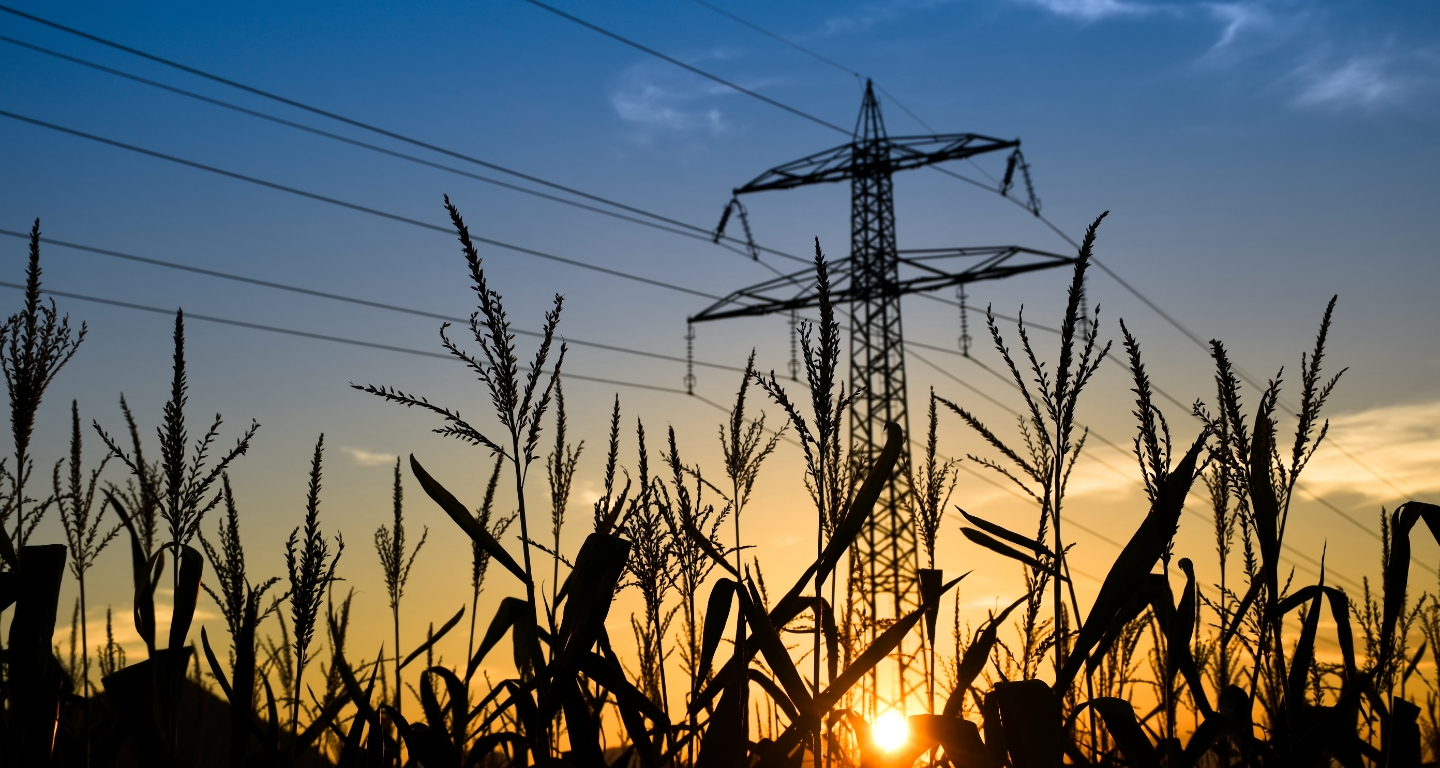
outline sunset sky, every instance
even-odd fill
[[[866,77],[874,78],[891,135],[966,131],[1022,141],[1046,218],[1075,239],[1105,210],[1098,259],[1200,340],[1223,339],[1244,371],[1260,382],[1285,368],[1284,403],[1298,403],[1298,368],[1330,296],[1339,295],[1326,370],[1349,367],[1329,405],[1331,433],[1303,480],[1288,532],[1297,584],[1311,581],[1327,545],[1330,580],[1353,592],[1379,569],[1378,513],[1409,498],[1440,500],[1440,214],[1440,5],[1433,0],[1384,2],[1131,2],[1127,0],[995,0],[766,3],[716,0],[718,7],[823,58],[796,49],[690,0],[605,4],[557,0],[566,12],[827,122],[852,126]],[[518,328],[537,329],[554,293],[565,295],[564,336],[683,359],[685,319],[729,291],[773,277],[770,269],[710,243],[636,225],[276,124],[17,45],[23,43],[438,164],[585,203],[574,197],[164,66],[6,12],[0,16],[0,230],[22,233],[38,215],[46,238],[460,318],[474,307],[456,242],[440,205],[448,193],[478,236],[689,290],[668,289],[488,245],[480,253]],[[709,230],[733,189],[773,166],[846,142],[846,137],[523,2],[381,4],[16,3],[18,10],[410,138]],[[386,606],[370,535],[388,516],[393,458],[413,453],[467,503],[478,504],[490,461],[482,451],[431,434],[435,420],[351,390],[350,383],[390,384],[457,408],[488,427],[488,397],[456,362],[439,359],[438,320],[266,288],[50,244],[42,252],[48,289],[418,351],[430,357],[194,320],[188,326],[193,433],[222,411],[226,445],[254,418],[262,425],[253,449],[232,472],[256,576],[283,570],[283,539],[302,518],[308,456],[319,433],[327,437],[323,527],[346,536],[340,573],[373,617]],[[573,435],[586,441],[563,547],[572,552],[591,525],[612,398],[618,393],[626,420],[623,462],[635,467],[634,418],[643,418],[653,451],[673,424],[684,456],[718,478],[720,410],[683,394],[684,363],[575,345],[565,363],[570,373],[624,383],[566,380]],[[45,479],[65,448],[70,400],[111,431],[124,429],[117,401],[123,392],[151,435],[168,389],[171,318],[161,314],[61,297],[58,305],[91,333],[49,393],[40,416],[36,473]],[[1094,432],[1071,489],[1075,567],[1099,578],[1146,510],[1130,445],[1134,430],[1127,372],[1107,362],[1082,401],[1080,417]],[[974,314],[975,360],[955,356],[959,319],[954,305],[910,297],[905,302],[905,338],[919,344],[908,357],[912,433],[920,434],[928,389],[964,405],[1010,438],[1019,402]],[[1063,252],[1069,246],[1043,223],[997,195],[934,172],[896,176],[897,233],[901,248],[1012,244]],[[1196,436],[1188,404],[1215,396],[1207,352],[1112,278],[1097,271],[1088,285],[1106,339],[1119,337],[1118,317],[1139,337],[1178,446]],[[773,586],[793,578],[813,541],[813,512],[800,481],[800,451],[787,443],[765,467],[744,526]],[[410,535],[431,531],[409,589],[407,646],[468,599],[468,548],[459,532],[407,477]],[[754,195],[745,201],[760,244],[807,258],[815,236],[834,259],[849,252],[847,185]],[[784,372],[790,353],[784,317],[697,325],[694,358],[734,368],[754,346],[759,367]],[[940,532],[941,567],[977,571],[961,588],[969,621],[1019,590],[1015,568],[965,542],[950,522]],[[1055,327],[1069,275],[1054,271],[972,286],[970,302]],[[972,512],[1028,530],[1035,511],[977,463],[965,461],[954,501]],[[105,604],[129,605],[126,555],[117,547],[104,554],[88,620],[103,624]],[[387,218],[63,133],[26,118],[409,220]],[[1214,582],[1213,537],[1204,519],[1186,515],[1176,549]],[[696,393],[718,404],[734,398],[738,372],[697,366]],[[992,455],[956,418],[941,417],[941,449],[948,455]],[[24,239],[0,235],[0,281],[23,283]],[[951,168],[981,181],[1004,172],[999,154]],[[518,584],[495,570],[481,618]],[[378,620],[363,628],[368,649],[389,631]],[[1043,355],[1055,359],[1056,336],[1035,330]],[[528,493],[538,505],[546,483],[537,464]],[[1433,541],[1416,547],[1420,562],[1440,563]],[[6,314],[19,308],[19,291],[0,291]],[[100,441],[86,428],[88,460],[100,459]],[[45,524],[39,540],[60,541],[59,524]],[[1189,508],[1208,516],[1208,500],[1197,491]],[[766,255],[783,272],[802,265]]]

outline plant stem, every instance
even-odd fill
[[[82,711],[83,764],[87,768],[90,764],[90,743],[89,722],[90,686],[88,654],[88,637],[86,624],[87,608],[85,579],[82,571],[79,579],[80,619],[80,626],[82,649],[82,685],[84,700]]]
[[[401,680],[401,656],[400,633],[399,605],[398,600],[392,604],[392,612],[394,631],[395,692],[395,707],[397,714],[401,713],[402,708],[403,686]]]

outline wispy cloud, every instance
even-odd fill
[[[1323,106],[1341,108],[1357,107],[1368,108],[1396,99],[1405,89],[1402,79],[1396,75],[1378,58],[1355,56],[1338,65],[1327,67],[1303,67],[1296,74],[1304,84],[1294,103],[1303,106]]]
[[[350,447],[342,447],[341,451],[351,457],[354,462],[361,466],[380,466],[393,464],[397,457],[391,454],[370,451],[365,449]]]
[[[1263,90],[1281,94],[1277,101],[1301,108],[1326,108],[1336,110],[1370,110],[1402,104],[1437,81],[1440,71],[1434,43],[1414,39],[1407,29],[1375,26],[1373,19],[1354,17],[1339,9],[1311,2],[1288,2],[1284,0],[1227,0],[1200,2],[1145,0],[1007,0],[1010,5],[1040,9],[1053,15],[1084,23],[1127,17],[1146,17],[1193,25],[1207,24],[1216,28],[1214,43],[1192,61],[1205,74],[1232,73]]]
[[[632,67],[622,74],[618,85],[608,97],[617,117],[641,130],[644,137],[660,133],[721,135],[731,130],[731,126],[715,100],[735,93],[732,89],[671,68],[642,63]],[[716,61],[736,58],[737,54],[727,50],[716,50],[701,58]],[[748,88],[762,87],[765,83],[746,83],[741,84]]]
[[[1257,3],[1244,2],[1234,3],[1209,3],[1202,6],[1210,16],[1221,24],[1221,32],[1212,49],[1222,49],[1232,46],[1245,32],[1273,29],[1275,25],[1275,19],[1269,10]]]
[[[1039,8],[1059,16],[1086,21],[1093,21],[1111,17],[1135,16],[1149,13],[1156,9],[1151,6],[1119,0],[1016,0],[1019,4]]]
[[[1432,497],[1440,493],[1440,476],[1433,470],[1440,462],[1440,401],[1374,409],[1338,417],[1331,422],[1331,435],[1345,448],[1344,453],[1334,445],[1322,446],[1302,477],[1302,482],[1317,495],[1362,496],[1363,502],[1375,505],[1395,503],[1400,494],[1345,452],[1357,457],[1409,494]]]
[[[949,4],[956,0],[888,0],[884,2],[875,2],[866,4],[845,15],[827,18],[816,31],[796,37],[799,41],[809,40],[847,34],[862,33],[881,23],[896,21],[906,17],[910,11],[925,10]]]

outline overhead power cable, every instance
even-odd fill
[[[462,324],[468,322],[468,318],[453,316],[282,283],[197,267],[190,265],[131,254],[45,237],[41,237],[42,243],[124,260],[203,275],[278,290],[384,310]],[[570,344],[679,363],[691,362],[704,367],[743,373],[744,368],[700,360],[689,361],[682,357],[567,337],[566,341]],[[20,239],[29,239],[28,233],[0,228],[0,234]],[[541,332],[515,328],[514,333],[534,337],[542,337]]]
[[[181,165],[379,217],[446,234],[453,235],[452,229],[416,219],[230,171],[32,118],[0,109],[0,116],[130,151]],[[472,240],[508,250],[612,276],[713,300],[720,300],[719,296],[621,271],[615,270],[471,234]]]
[[[73,35],[257,95],[357,127],[522,178],[645,215],[651,214],[533,177],[523,174],[359,121],[324,110],[157,56],[0,4],[0,10]],[[804,118],[841,132],[850,133],[844,129],[762,95],[729,82],[551,7],[535,0],[526,0],[537,6],[652,55]],[[14,118],[157,156],[276,188],[362,210],[367,210],[353,205],[230,173],[99,138],[7,113],[0,113]],[[1192,332],[1097,259],[1091,258],[1096,265],[1208,354],[1209,348]],[[1402,496],[1414,496],[1347,449],[1332,436],[1331,444],[1344,455]],[[1073,247],[1078,248],[1077,242],[1037,210],[1033,210],[1016,198],[1004,197],[1023,210],[1028,211]],[[620,274],[597,267],[491,241],[494,245],[613,274]],[[1000,191],[985,184],[938,166],[930,166],[939,172],[965,182],[993,192]],[[1255,379],[1237,366],[1236,371],[1242,380],[1258,390],[1264,390]],[[401,220],[405,219],[381,212],[375,212],[380,215]],[[647,279],[629,276],[643,282],[656,283]],[[796,259],[788,254],[774,253]],[[686,289],[678,289],[686,292],[697,293]],[[1294,408],[1288,408],[1292,416]]]
[[[526,2],[648,54],[705,78],[721,84],[790,113],[848,136],[853,136],[854,132],[741,86],[671,57],[603,28],[536,0],[524,0]],[[937,167],[937,171],[998,194],[999,190],[949,170]],[[1012,199],[1018,205],[1029,210],[1024,204]]]
[[[948,378],[975,393],[1016,417],[1021,417],[1020,413],[979,390],[951,372],[911,350],[909,354]],[[1139,482],[1131,475],[1098,458],[1092,452],[1087,457],[1119,476],[1138,486]],[[1066,525],[1078,528],[1119,548],[1124,548],[1121,544],[1091,529],[1087,528],[1071,519],[1066,521]],[[1283,545],[1283,549],[1294,557],[1311,563],[1318,567],[1321,563],[1288,543]],[[1089,434],[1120,454],[1130,456],[1127,452],[1092,428],[1086,427]],[[1329,572],[1339,579],[1358,589],[1362,585],[1327,565]],[[1214,521],[1201,513],[1187,507],[1184,512],[1198,519],[1208,522]],[[991,483],[1000,487],[1005,487],[998,483]],[[906,342],[907,347],[912,346],[911,342]],[[1412,555],[1412,561],[1419,563]],[[932,349],[941,349],[924,345]]]
[[[186,312],[187,319],[322,341],[425,357],[453,360],[453,356],[447,354],[287,328],[201,314]],[[175,310],[156,307],[135,303],[44,288],[43,293],[59,297],[169,316],[174,316]],[[642,383],[624,381],[578,374],[567,371],[561,373],[565,379],[570,379],[684,395],[684,390]],[[24,285],[0,281],[0,287],[24,291]]]
[[[703,0],[694,0],[695,3],[732,20],[750,29],[817,60],[833,68],[862,80],[865,78],[861,73],[779,35],[761,27],[724,9]]]
[[[1212,348],[1194,332],[1098,259],[1092,256],[1091,261],[1103,272],[1184,336],[1208,356],[1212,354]],[[1414,498],[1418,495],[1403,488],[1348,449],[1332,434],[1326,442],[1401,496]],[[1241,366],[1231,363],[1237,377],[1257,391],[1264,392],[1267,388]],[[1035,216],[1061,237],[1078,250],[1079,244],[1062,230],[1036,211]],[[1296,408],[1278,399],[1276,404],[1291,417],[1295,416]]]
[[[863,82],[868,78],[861,73],[800,44],[764,28],[731,12],[703,0],[694,0],[694,2],[739,24],[851,76]],[[879,83],[871,79],[876,89],[914,120],[932,134],[938,133],[935,129],[906,106]]]
[[[1378,533],[1332,503],[1312,491],[1304,483],[1297,483],[1296,488],[1327,509],[1377,541],[1384,541]],[[947,377],[1014,416],[1020,417],[1020,413],[987,394],[950,372],[917,354],[912,350],[910,354]],[[964,357],[1011,388],[1017,387],[1013,381],[973,357]],[[949,348],[907,341],[906,348],[917,347],[959,356],[964,355]],[[1107,446],[1124,455],[1129,456],[1128,452],[1092,429],[1089,433]],[[1411,562],[1429,572],[1440,574],[1440,568],[1425,562],[1412,553],[1410,557]],[[1116,473],[1129,478],[1126,474],[1091,455],[1090,458]],[[1165,393],[1152,383],[1152,388],[1158,393]],[[1178,402],[1167,394],[1167,398],[1174,402]]]
[[[546,4],[537,0],[525,0],[530,4],[584,27],[700,76],[766,103],[802,118],[847,136],[852,135],[852,131],[763,95],[686,63]]]
[[[0,5],[0,10],[87,40],[255,95],[383,136],[601,204],[705,235],[708,240],[714,236],[710,230],[519,171],[319,108],[226,78],[5,6]],[[178,88],[102,65],[11,38],[0,36],[0,40],[150,86],[321,136],[462,175],[499,186],[506,186],[503,182],[465,173],[456,169],[352,139]],[[507,188],[600,213],[606,212],[519,187]],[[756,244],[758,250],[788,259],[809,262],[804,258]],[[745,240],[723,235],[722,240],[732,243],[748,245]],[[727,248],[747,256],[733,246]]]

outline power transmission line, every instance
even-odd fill
[[[848,136],[854,135],[851,131],[749,89],[744,88],[720,77],[678,60],[603,28],[536,0],[524,1],[662,60],[788,112]],[[933,166],[939,172],[998,194],[999,190],[949,170]],[[1030,210],[1024,204],[1006,196],[1025,210]],[[914,116],[908,109],[901,105],[902,109]],[[847,72],[854,72],[842,66]]]
[[[702,6],[758,33],[806,55],[855,78],[863,83],[867,79],[865,75],[817,52],[780,35],[766,29],[731,12],[703,0],[692,0],[697,4]],[[938,132],[881,85],[875,81],[874,86],[893,103],[928,131],[933,134]]]
[[[455,359],[452,355],[362,340],[316,333],[312,332],[187,312],[184,316],[188,319],[334,343],[418,356],[449,360]],[[174,310],[117,300],[44,288],[41,292],[54,296],[174,317]],[[684,390],[643,383],[616,380],[572,373],[567,371],[561,373],[564,378],[684,395]],[[0,287],[23,291],[27,286],[8,282],[0,281]]]
[[[0,5],[1,10],[53,28],[172,68],[364,130],[569,194],[682,228],[713,238],[713,231],[522,172],[322,109],[161,57],[14,9]],[[3,41],[157,88],[314,134],[505,187],[504,182],[474,175],[407,155],[202,95],[8,37],[0,37]],[[519,187],[507,188],[600,213],[606,212]],[[808,263],[808,259],[756,244],[759,250],[784,258]],[[725,242],[749,245],[746,241],[731,236],[720,236]],[[747,255],[732,246],[732,251]]]
[[[188,66],[0,4],[0,10],[70,34],[266,98],[392,138],[575,194],[646,215],[652,214],[523,174],[359,121],[324,110]],[[656,57],[806,119],[847,134],[845,129],[723,79],[535,0],[525,1]],[[13,114],[0,112],[5,116],[240,179],[343,206],[410,223],[416,221],[355,205],[168,156]],[[1209,348],[1191,331],[1100,261],[1091,258],[1098,267],[1208,354]],[[698,292],[502,243],[476,238],[492,245],[697,295],[705,295]],[[1414,496],[1347,449],[1332,436],[1331,444],[1344,455],[1402,496]],[[1078,248],[1077,242],[1042,214],[1016,199],[1001,195],[1023,210],[1028,211],[1072,246]],[[936,171],[992,192],[999,190],[944,168],[932,166]],[[1257,381],[1237,365],[1235,370],[1242,380],[1258,390],[1264,391]],[[898,106],[918,118],[895,99]],[[789,258],[799,257],[774,252]]]
[[[395,312],[462,324],[468,322],[468,318],[453,316],[282,283],[213,270],[50,238],[41,237],[42,243],[120,259],[278,290]],[[679,363],[690,363],[705,367],[735,372],[743,372],[744,368],[700,360],[688,360],[682,357],[567,337],[566,341],[570,344]],[[29,239],[28,233],[0,228],[0,234],[20,239]],[[513,328],[516,334],[542,338],[542,333],[532,330]]]
[[[972,391],[1016,417],[1023,416],[1019,412],[985,394],[964,380],[912,350],[910,355],[955,382]],[[1140,484],[1132,476],[1091,454],[1087,454],[1088,458],[1138,486]],[[1129,456],[1127,452],[1092,428],[1085,427],[1089,435],[1094,436],[1107,446],[1124,455]],[[1322,565],[1305,553],[1289,544],[1284,544],[1282,548],[1293,556],[1309,562],[1317,566]],[[1103,540],[1119,548],[1124,548],[1121,544],[1079,524],[1072,520],[1066,520],[1066,525],[1072,525]],[[1328,565],[1329,572],[1359,590],[1361,585]],[[1187,507],[1184,512],[1207,522],[1214,522],[1203,514]],[[1412,562],[1424,565],[1412,555]],[[999,483],[992,483],[1002,488]]]
[[[853,132],[835,124],[773,99],[666,55],[658,51],[536,0],[524,0],[530,4],[636,49],[693,73],[824,127],[848,136]]]
[[[1097,258],[1092,256],[1091,261],[1106,274],[1209,356],[1212,352],[1212,348],[1184,324],[1179,321]],[[1404,489],[1346,448],[1333,435],[1327,442],[1371,475],[1403,497],[1415,497],[1419,495]],[[1267,389],[1241,366],[1231,363],[1237,377],[1257,391],[1263,392]],[[1034,215],[1078,250],[1079,244],[1037,211]],[[1296,415],[1293,407],[1277,399],[1277,405],[1291,417]]]
[[[0,116],[130,151],[181,165],[379,217],[446,234],[453,235],[452,229],[416,219],[284,185],[136,146],[10,112],[0,109]],[[471,234],[472,240],[508,250],[686,294],[716,300],[721,297],[681,286],[591,264]]]
[[[425,222],[259,179],[172,156],[0,110],[0,115],[50,129],[225,176],[389,219],[448,234],[449,229]],[[482,237],[473,237],[474,240],[502,248],[660,287],[713,299],[720,297],[666,283],[521,247]],[[1373,532],[1333,505],[1307,490],[1309,495],[1340,516],[1373,536]],[[308,335],[297,331],[291,335]],[[1174,398],[1164,395],[1175,402]]]
[[[1327,509],[1377,541],[1384,541],[1380,535],[1331,502],[1312,491],[1302,483],[1297,483],[1296,488]],[[911,350],[910,354],[954,381],[1018,418],[1021,414],[932,362],[917,354]],[[906,347],[919,347],[964,357],[1011,388],[1016,388],[1016,383],[972,357],[962,355],[954,350],[943,347],[906,341]],[[1092,429],[1090,434],[1122,455],[1130,456],[1128,452]],[[1412,553],[1410,561],[1430,572],[1440,574],[1440,569],[1421,560]],[[1173,402],[1177,401],[1152,383],[1152,389]],[[1128,478],[1130,476],[1103,462],[1098,462],[1115,472]]]

